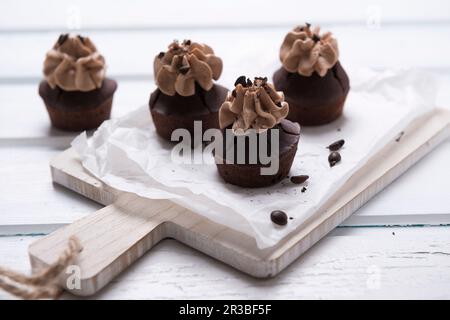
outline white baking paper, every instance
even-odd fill
[[[296,157],[290,175],[308,174],[307,192],[301,192],[303,185],[294,185],[287,179],[269,188],[247,189],[227,184],[221,179],[211,157],[208,164],[181,164],[171,161],[172,144],[163,141],[156,135],[147,105],[123,117],[106,121],[89,140],[84,132],[71,143],[80,156],[84,167],[103,182],[117,189],[130,192],[152,199],[169,199],[214,221],[254,237],[259,248],[266,248],[274,245],[314,214],[316,209],[322,204],[360,167],[381,147],[396,137],[413,119],[430,110],[434,105],[434,83],[430,77],[417,71],[405,70],[378,72],[367,70],[349,73],[351,81],[351,90],[345,106],[344,116],[331,124],[312,128],[303,127]],[[327,160],[329,152],[326,146],[339,139],[345,139],[345,146],[340,152],[343,160],[331,169]],[[284,228],[276,226],[271,222],[270,214],[274,210],[283,210],[292,218]]]

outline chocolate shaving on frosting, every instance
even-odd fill
[[[325,76],[328,70],[334,66],[338,60],[339,54],[337,41],[329,31],[320,36],[320,27],[315,27],[312,31],[308,23],[304,26],[299,26],[287,34],[282,44],[280,51],[280,59],[284,68],[291,73],[297,72],[301,75],[306,76],[311,76],[315,70],[321,77]]]
[[[195,94],[195,81],[202,88],[207,91],[211,89],[213,85],[213,79],[216,80],[220,77],[222,70],[222,60],[218,57],[214,55],[214,50],[205,44],[201,44],[185,40],[181,44],[176,40],[169,46],[169,50],[156,56],[154,62],[154,68],[155,80],[158,87],[164,94],[172,96],[176,93],[182,96],[190,96]]]
[[[103,79],[105,78],[105,61],[103,56],[99,54],[96,48],[89,38],[85,37],[62,34],[59,38],[51,50],[47,52],[43,71],[45,78],[49,85],[53,88],[57,86],[66,91],[90,91],[101,87]]]
[[[244,77],[239,77],[236,82],[234,91],[236,96],[229,94],[219,110],[219,124],[222,129],[232,125],[235,134],[244,134],[247,129],[254,129],[259,132],[272,128],[288,115],[289,107],[288,103],[284,101],[284,96],[282,92],[277,92],[274,88],[272,84],[267,83],[267,78],[256,78],[252,83],[248,78],[246,82]]]

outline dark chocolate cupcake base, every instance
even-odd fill
[[[270,166],[259,163],[253,164],[248,163],[248,154],[246,155],[246,164],[231,163],[227,163],[223,158],[219,158],[222,162],[216,164],[220,176],[227,182],[234,185],[250,188],[265,187],[273,185],[286,178],[290,170],[295,157],[300,136],[300,126],[296,123],[283,119],[279,125],[270,130],[279,129],[279,164],[278,171],[272,175],[261,175],[261,168]],[[246,145],[247,151],[248,152],[248,146]],[[270,149],[270,141],[268,146]]]
[[[202,125],[202,135],[208,128],[219,128],[218,115],[218,111],[221,105],[224,101],[228,93],[228,89],[215,83],[209,91],[202,90],[197,84],[195,95],[186,97],[178,94],[171,96],[164,94],[160,89],[156,89],[151,95],[149,105],[152,118],[158,135],[166,140],[171,141],[172,132],[179,128],[187,129],[190,132],[192,139],[194,134],[194,121],[201,121]]]
[[[94,129],[100,126],[102,122],[110,118],[113,96],[117,88],[117,82],[111,79],[104,79],[101,88],[87,92],[75,91],[65,91],[57,87],[53,90],[46,81],[41,81],[39,88],[39,93],[45,103],[52,125],[59,129],[69,131],[80,131]]]
[[[297,122],[301,125],[312,126],[327,124],[335,120],[342,115],[346,98],[350,88],[349,79],[345,71],[338,61],[335,66],[329,70],[324,77],[320,77],[317,73],[313,73],[309,78],[296,73],[291,73],[282,68],[275,72],[273,79],[276,89],[283,92],[285,96],[285,100],[289,103],[289,114],[287,119]]]

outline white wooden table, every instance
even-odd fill
[[[419,1],[377,1],[376,7],[357,0],[336,3],[330,0],[318,3],[291,1],[264,2],[258,1],[222,1],[197,1],[194,9],[187,1],[171,1],[169,10],[164,3],[151,5],[136,1],[58,1],[44,0],[37,3],[33,1],[2,0],[0,7],[0,264],[26,272],[30,271],[27,253],[27,246],[39,237],[98,209],[99,205],[51,183],[48,165],[49,159],[67,147],[74,135],[51,129],[45,109],[37,93],[37,86],[45,53],[61,32],[67,32],[68,27],[81,27],[80,32],[90,36],[107,59],[109,75],[120,82],[115,96],[113,116],[120,116],[147,102],[150,93],[153,89],[152,66],[153,56],[174,39],[189,38],[209,43],[224,60],[223,84],[230,86],[234,78],[241,74],[255,75],[273,65],[283,36],[294,25],[305,21],[321,24],[335,33],[339,40],[343,65],[352,67],[367,66],[375,68],[416,67],[435,73],[441,89],[437,98],[440,106],[450,106],[450,2],[437,0]],[[162,242],[94,298],[251,298],[255,299],[310,298],[450,298],[450,143],[449,139],[356,213],[278,277],[268,280],[253,279],[170,239]],[[1,292],[0,299],[11,297]]]

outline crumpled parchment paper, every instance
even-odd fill
[[[152,199],[169,199],[214,221],[254,237],[259,248],[271,247],[313,215],[318,208],[359,168],[378,150],[394,138],[414,119],[434,107],[435,92],[433,79],[417,71],[405,70],[378,72],[366,70],[349,73],[351,81],[351,90],[344,109],[344,116],[329,125],[317,127],[303,127],[296,157],[290,175],[306,174],[310,176],[307,185],[307,191],[301,192],[303,185],[294,185],[287,179],[272,187],[255,189],[246,189],[224,183],[218,174],[211,155],[208,164],[183,164],[171,162],[171,149],[173,145],[160,139],[156,134],[147,105],[121,118],[106,121],[89,140],[84,132],[71,143],[81,158],[83,166],[91,173],[105,183],[117,189],[127,191]],[[327,160],[329,152],[326,146],[339,139],[345,139],[345,147],[341,149],[342,161],[331,169]],[[283,210],[292,218],[285,227],[274,226],[269,217],[272,210]],[[202,151],[196,149],[197,157]]]

